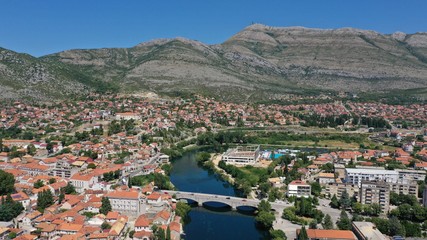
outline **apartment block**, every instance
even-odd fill
[[[389,185],[385,182],[379,181],[372,181],[368,182],[364,180],[361,184],[360,192],[359,193],[360,199],[359,201],[363,204],[371,204],[376,203],[380,205],[383,212],[383,213],[387,213],[389,209],[390,193],[390,189]]]

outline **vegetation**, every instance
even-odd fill
[[[15,192],[15,190],[14,186],[15,180],[13,175],[2,170],[0,170],[0,183],[1,181],[0,188],[0,195],[4,195],[9,194]]]
[[[8,193],[6,197],[2,197],[1,201],[0,210],[0,221],[6,221],[6,222],[10,221],[19,215],[24,209],[24,208],[20,202],[15,202],[12,198],[10,193]]]
[[[271,211],[271,207],[270,203],[264,200],[263,200],[259,203],[258,208],[258,212],[256,217],[255,218],[256,222],[258,226],[264,229],[271,229],[273,225],[275,218],[274,214]]]
[[[65,194],[75,194],[77,193],[74,186],[69,182],[67,184],[62,190]]]
[[[106,215],[112,210],[112,207],[110,201],[108,197],[102,197],[101,202],[102,204],[100,209],[99,210],[100,213]]]
[[[161,189],[169,190],[173,190],[173,186],[170,181],[169,177],[159,173],[149,173],[151,174],[136,176],[131,178],[129,184],[132,186],[140,186],[142,187],[152,182],[154,182],[155,186],[156,186]]]
[[[52,193],[50,190],[44,190],[38,193],[37,202],[37,207],[38,211],[43,212],[44,212],[45,209],[50,206],[53,205],[54,201]]]

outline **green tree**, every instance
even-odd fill
[[[65,197],[65,196],[63,192],[62,191],[59,195],[58,200],[58,204],[61,204]]]
[[[271,210],[271,205],[268,201],[262,200],[261,201],[258,205],[258,211],[263,211],[270,212]]]
[[[14,186],[15,180],[13,175],[2,170],[0,170],[0,195],[8,195],[6,194],[15,192],[15,190]]]
[[[95,169],[96,167],[97,166],[93,163],[89,163],[87,167],[89,169]]]
[[[166,240],[171,240],[171,231],[169,226],[168,225],[166,232]]]
[[[54,202],[53,196],[51,191],[49,190],[43,190],[43,191],[38,193],[37,202],[37,208],[40,212],[44,212],[45,209],[53,204]]]
[[[43,187],[44,185],[43,181],[39,179],[39,180],[36,181],[33,185],[33,187],[37,189]]]
[[[54,178],[50,178],[49,180],[49,184],[51,184],[56,183],[56,179]]]
[[[103,222],[101,226],[102,231],[103,230],[107,229],[111,229],[111,225],[109,223],[105,222]]]
[[[270,229],[272,226],[275,219],[275,217],[273,213],[264,211],[260,211],[255,218],[256,221],[258,225],[262,228],[266,229]]]
[[[319,196],[321,192],[322,189],[319,183],[318,182],[314,182],[310,184],[311,186],[311,193],[315,196]]]
[[[339,203],[337,198],[335,194],[334,194],[331,199],[330,206],[333,208],[339,208]]]
[[[305,226],[303,225],[298,235],[297,239],[300,240],[309,240],[309,239]]]
[[[388,222],[388,234],[389,236],[393,236],[398,235],[403,236],[407,235],[405,233],[405,229],[400,222],[396,217],[391,217]]]
[[[351,230],[351,221],[348,216],[345,210],[343,209],[342,209],[339,220],[337,222],[337,227],[341,230]]]
[[[65,194],[76,194],[76,192],[75,187],[70,183],[72,182],[68,182],[66,186],[62,189]]]
[[[275,240],[286,240],[287,238],[286,234],[281,230],[279,228],[278,230],[270,229],[269,233],[270,237],[270,239]]]
[[[351,205],[351,200],[349,195],[347,191],[345,190],[342,194],[340,199],[339,202],[339,206],[343,209],[348,209]]]
[[[318,223],[316,219],[314,219],[310,222],[309,227],[309,229],[317,229],[317,225]]]
[[[13,239],[17,237],[17,234],[15,232],[11,232],[8,234],[8,238],[11,239]]]
[[[176,215],[177,215],[184,219],[189,215],[187,214],[191,211],[191,207],[187,204],[183,202],[177,202],[176,207],[176,211],[175,209]]]
[[[332,219],[330,215],[328,214],[326,214],[323,220],[322,227],[325,229],[332,229],[334,228]]]
[[[101,214],[108,215],[106,214],[112,210],[112,209],[110,201],[108,197],[102,197],[101,202],[102,204],[99,211]]]

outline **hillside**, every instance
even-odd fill
[[[425,97],[427,86],[427,33],[406,34],[400,33],[386,35],[371,31],[347,28],[330,30],[312,29],[299,27],[279,28],[256,24],[246,28],[220,45],[208,45],[195,41],[181,38],[156,40],[140,44],[131,48],[123,48],[71,50],[37,58],[0,49],[0,72],[1,92],[3,97],[18,96],[34,96],[38,98],[55,97],[79,92],[111,89],[123,92],[151,91],[173,95],[196,92],[229,100],[256,100],[280,97],[285,93],[310,94],[339,91],[360,93],[397,92],[407,88],[405,94],[414,93]]]

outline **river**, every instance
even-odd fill
[[[216,205],[215,208],[193,207],[189,214],[191,221],[184,226],[184,230],[186,234],[185,240],[208,240],[227,239],[264,240],[268,232],[260,230],[255,227],[255,222],[253,212],[243,213],[229,210]],[[180,158],[172,162],[173,167],[171,173],[170,178],[172,182],[179,190],[233,196],[238,196],[238,194],[231,185],[219,178],[216,174],[197,165],[195,158],[197,151],[192,151],[186,153]]]

